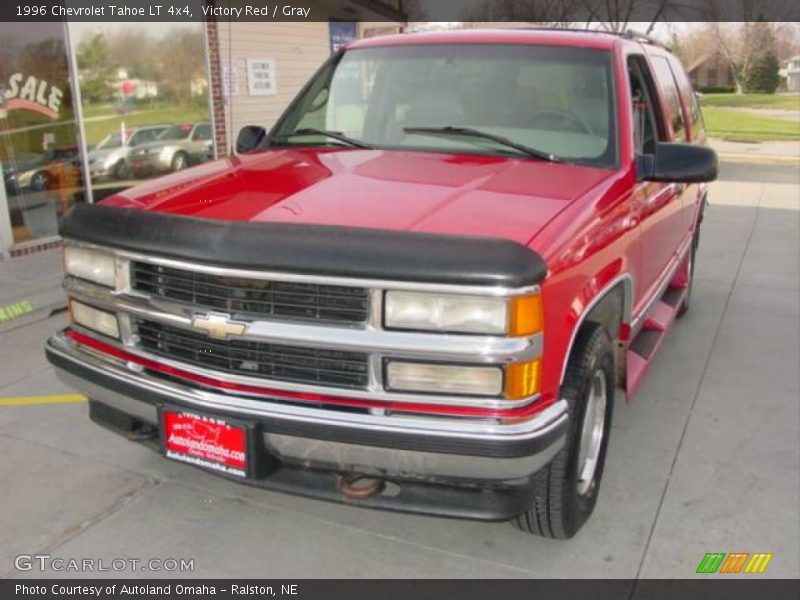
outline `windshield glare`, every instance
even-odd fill
[[[98,149],[108,149],[117,148],[121,146],[121,135],[118,131],[105,137],[96,147]]]
[[[510,154],[520,153],[487,139],[449,135],[432,136],[403,130],[410,127],[467,127],[507,138],[516,143],[554,155],[568,161],[610,166],[615,162],[614,132],[610,53],[602,51],[570,47],[478,44],[381,47],[350,50],[325,68],[277,125],[272,135],[282,143],[323,145],[338,144],[335,139],[320,137],[278,138],[296,129],[315,128],[338,132],[377,147]]]

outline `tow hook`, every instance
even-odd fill
[[[355,500],[363,500],[369,498],[383,490],[385,486],[385,481],[381,479],[377,479],[357,474],[347,474],[339,476],[339,490],[345,497]]]
[[[124,434],[129,441],[137,442],[141,442],[154,439],[158,437],[158,429],[152,426],[145,424],[141,424],[141,425],[132,429]]]

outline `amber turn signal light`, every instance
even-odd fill
[[[540,359],[530,361],[512,364],[506,367],[505,378],[505,395],[507,399],[516,400],[532,396],[539,392],[540,364]]]
[[[520,336],[531,335],[540,332],[543,327],[543,314],[541,296],[537,294],[525,296],[519,296],[511,299],[509,303],[508,328],[508,335],[513,336]]]

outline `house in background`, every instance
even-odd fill
[[[698,58],[688,65],[687,72],[694,88],[702,92],[704,88],[715,87],[730,87],[735,86],[735,80],[733,74],[732,69],[719,51],[705,54]]]
[[[780,70],[780,74],[783,81],[783,86],[786,92],[800,93],[800,54],[791,58],[786,61],[786,66]]]

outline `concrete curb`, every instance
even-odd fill
[[[739,153],[731,153],[717,152],[719,159],[761,163],[773,163],[775,162],[800,164],[800,156],[796,157],[792,156],[768,155]]]

